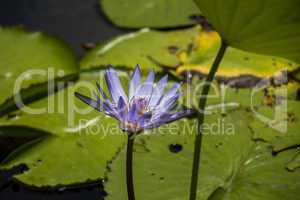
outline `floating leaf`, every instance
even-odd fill
[[[50,80],[47,82],[42,83],[34,84],[27,88],[23,89],[18,92],[13,96],[8,98],[0,107],[0,117],[7,115],[9,113],[19,109],[24,106],[39,99],[56,92],[57,91],[62,89],[66,86],[68,82],[72,82],[78,79],[78,74],[72,74],[66,76],[57,78],[53,80]],[[12,78],[11,83],[13,84],[14,80]],[[21,97],[20,99],[17,97]]]
[[[204,16],[206,16],[208,20],[222,37],[229,45],[243,50],[283,57],[300,62],[300,11],[300,0],[290,0],[286,1],[278,0],[254,0],[250,1],[236,0],[229,0],[225,1],[221,0],[195,0]]]
[[[77,69],[76,58],[71,49],[63,42],[55,38],[39,32],[29,32],[19,28],[4,28],[0,27],[0,44],[1,48],[0,61],[0,88],[1,92],[0,99],[0,104],[2,104],[10,97],[19,92],[15,87],[19,86],[23,89],[28,88],[32,85],[46,82],[49,80],[72,74],[77,73]],[[0,107],[1,112],[4,108]],[[30,92],[29,88],[26,92]]]
[[[75,184],[98,180],[104,178],[104,174],[107,164],[115,155],[123,143],[124,137],[124,133],[119,131],[118,123],[113,119],[92,109],[87,105],[78,100],[74,96],[74,92],[77,91],[90,96],[91,89],[96,90],[95,85],[96,80],[102,84],[103,78],[103,72],[88,74],[82,74],[81,79],[76,84],[48,97],[30,104],[31,114],[28,109],[16,114],[16,118],[8,119],[1,119],[0,126],[20,126],[37,129],[46,132],[50,135],[39,143],[33,145],[25,151],[9,157],[7,161],[0,166],[3,168],[10,168],[19,164],[26,164],[30,170],[14,177],[27,185],[38,187],[65,185]],[[33,113],[39,111],[36,109],[47,109],[38,114]]]
[[[206,75],[210,68],[220,45],[220,38],[216,32],[202,30],[199,26],[195,28],[177,31],[162,32],[145,29],[138,32],[121,36],[104,45],[100,45],[87,54],[81,61],[81,70],[89,70],[99,68],[112,64],[121,68],[132,68],[138,63],[147,71],[150,67],[160,70],[162,69],[156,66],[160,65],[170,70],[176,70],[178,74],[183,74],[189,71]],[[283,72],[296,70],[300,67],[295,63],[291,61],[277,57],[265,56],[242,51],[234,48],[229,48],[225,55],[216,77],[226,82],[234,82],[239,87],[252,87],[259,83],[262,78],[271,77],[280,77],[285,78]]]
[[[166,65],[175,67],[178,63],[178,60],[175,53],[187,49],[190,43],[192,43],[199,31],[199,27],[184,30],[163,32],[159,31],[152,31],[148,29],[143,29],[139,32],[133,33],[118,37],[103,45],[99,45],[88,53],[81,61],[81,70],[88,70],[106,66],[110,64],[119,67],[133,69],[137,63],[142,66],[142,70],[146,71],[152,68],[159,69],[153,59]]]
[[[217,79],[232,79],[233,77],[240,78],[247,76],[249,84],[254,84],[250,81],[253,80],[259,82],[259,79],[269,77],[275,76],[279,76],[278,72],[287,71],[292,71],[299,68],[297,64],[291,61],[277,57],[260,55],[243,51],[238,49],[229,47],[227,50],[218,70],[217,75]],[[220,47],[220,37],[216,32],[212,31],[201,31],[197,36],[194,45],[193,51],[189,53],[181,52],[178,56],[182,64],[177,68],[177,73],[181,74],[188,70],[202,74],[208,74],[218,50]],[[182,55],[186,54],[186,56]]]
[[[299,183],[300,171],[295,171],[293,174],[285,169],[285,164],[294,154],[296,150],[290,150],[282,152],[276,156],[271,155],[270,148],[263,144],[259,144],[248,154],[247,159],[240,167],[240,171],[236,176],[232,176],[230,180],[230,184],[225,190],[222,188],[215,191],[209,199],[212,200],[220,199],[227,200],[240,199],[241,195],[245,199],[250,199],[263,200],[268,199],[279,200],[286,199],[288,200],[297,199],[299,195],[300,184]]]
[[[253,88],[243,88],[241,89],[229,87],[228,85],[220,84],[215,81],[212,83],[211,88],[207,97],[207,105],[205,109],[209,112],[221,112],[226,114],[233,110],[245,110],[249,112],[257,107],[265,106],[265,102],[266,98],[264,90],[262,89],[257,90]],[[198,76],[193,76],[187,84],[183,84],[182,91],[183,94],[181,99],[181,103],[190,108],[198,108],[199,103],[199,99],[201,96],[202,87],[205,86]]]
[[[237,112],[226,117],[220,117],[220,115],[214,115],[206,118],[203,141],[198,192],[198,199],[237,199],[241,196],[246,199],[255,199],[259,200],[272,199],[278,200],[298,198],[300,186],[298,180],[300,176],[299,170],[291,173],[285,169],[286,162],[290,159],[294,152],[293,150],[281,153],[274,157],[266,144],[256,143],[251,140],[251,132],[247,126],[247,120],[243,112]],[[145,136],[138,136],[136,140],[134,156],[134,178],[136,194],[137,199],[167,199],[171,200],[180,199],[186,199],[188,194],[193,151],[193,142],[196,122],[193,120],[189,121],[183,120],[172,124]],[[126,192],[124,151],[122,151],[114,161],[111,166],[105,188],[108,193],[107,199],[120,200],[127,199]],[[217,129],[218,123],[224,128]],[[231,132],[231,125],[233,125],[235,131]]]
[[[270,142],[272,145],[274,151],[280,151],[292,147],[296,146],[300,144],[300,137],[299,130],[300,126],[299,122],[300,118],[300,103],[295,101],[287,101],[287,103],[282,103],[282,105],[266,106],[258,108],[257,112],[255,114],[255,120],[249,124],[254,129],[254,139],[258,139]]]
[[[252,88],[246,89],[235,89],[225,85],[221,85],[214,83],[207,97],[208,102],[206,108],[207,113],[214,113],[219,112],[230,115],[233,110],[245,110],[250,118],[246,120],[254,130],[253,138],[256,140],[263,140],[271,143],[274,151],[278,151],[299,145],[300,143],[300,134],[298,133],[300,116],[299,115],[300,103],[296,101],[295,94],[299,85],[292,84],[284,85],[280,87]],[[201,87],[204,85],[195,77],[191,81],[191,84],[184,84],[183,91],[184,95],[181,102],[188,107],[197,108],[200,95]]]
[[[101,6],[103,10],[110,20],[117,25],[123,27],[134,28],[153,27],[158,28],[171,27],[175,27],[193,24],[196,22],[192,17],[200,14],[199,10],[195,4],[193,0],[187,0],[183,3],[179,0],[168,1],[166,0],[113,0],[115,1],[107,0],[100,0]]]

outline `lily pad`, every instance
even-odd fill
[[[233,110],[242,110],[247,111],[251,115],[253,109],[264,106],[267,99],[264,89],[246,88],[238,89],[240,88],[232,88],[230,85],[220,84],[216,81],[212,83],[211,88],[207,97],[207,104],[206,108],[207,113],[216,112],[228,114]],[[200,79],[199,76],[193,75],[189,80],[189,82],[183,84],[182,91],[183,94],[180,100],[182,104],[188,107],[197,109],[199,104],[199,98],[201,97],[201,93],[203,85],[203,80]],[[275,88],[274,91],[278,91]]]
[[[30,170],[14,177],[19,181],[30,186],[40,187],[70,185],[103,179],[107,164],[115,155],[123,144],[124,137],[124,133],[120,132],[117,121],[98,112],[75,98],[73,93],[76,91],[90,96],[92,91],[97,89],[95,85],[96,81],[102,83],[103,79],[103,72],[96,73],[82,74],[80,80],[76,84],[58,92],[56,94],[30,104],[30,108],[16,113],[16,117],[11,119],[2,118],[0,122],[1,127],[17,127],[19,126],[40,130],[49,134],[49,136],[38,143],[31,145],[29,149],[20,153],[9,156],[5,163],[1,163],[1,168],[9,168],[21,164],[26,164]],[[36,110],[45,108],[47,110]]]
[[[200,12],[193,0],[186,0],[183,4],[181,0],[175,0],[171,1],[165,0],[113,0],[115,1],[107,0],[100,0],[101,7],[107,16],[112,22],[118,26],[130,28],[135,28],[152,27],[156,28],[175,27],[193,24],[197,21],[192,21],[192,16],[199,15]]]
[[[289,59],[300,62],[300,11],[300,0],[294,0],[285,1],[277,0],[254,0],[250,1],[236,0],[230,0],[226,1],[220,0],[196,0],[196,2],[204,16],[206,16],[208,20],[222,37],[226,43],[233,47],[240,49],[257,53],[283,57]]]
[[[259,144],[248,154],[248,158],[240,167],[239,173],[231,180],[231,184],[225,189],[219,189],[214,192],[209,199],[214,200],[220,199],[225,200],[238,200],[242,195],[244,199],[251,199],[262,200],[269,199],[280,200],[284,199],[288,200],[297,199],[299,195],[300,184],[299,183],[300,172],[299,170],[292,173],[285,169],[285,163],[292,157],[296,150],[290,150],[282,152],[276,156],[272,156],[270,148],[263,144]]]
[[[207,129],[203,137],[203,144],[201,160],[198,193],[198,199],[240,199],[240,195],[245,199],[255,199],[259,200],[272,199],[280,200],[285,199],[291,200],[298,197],[300,187],[299,182],[300,172],[296,171],[292,173],[287,171],[285,167],[286,162],[290,160],[295,150],[286,151],[275,156],[272,155],[271,149],[267,144],[261,143],[257,143],[251,140],[251,131],[247,126],[244,112],[237,112],[224,118],[219,115],[213,115],[206,118]],[[154,130],[152,134],[137,137],[136,140],[134,156],[134,178],[136,194],[137,199],[169,199],[171,200],[184,199],[188,198],[190,176],[193,151],[193,145],[196,120],[183,120],[164,127],[160,130]],[[111,164],[105,188],[108,193],[107,199],[120,200],[127,199],[125,176],[125,151],[123,150]],[[216,126],[222,119],[227,129],[221,129],[225,132],[218,132]],[[234,131],[230,132],[230,124],[234,126]],[[216,127],[211,130],[208,127]]]
[[[296,63],[289,60],[271,56],[260,55],[243,51],[238,49],[229,47],[227,50],[218,70],[217,75],[217,79],[227,79],[235,77],[237,78],[239,77],[243,78],[242,76],[248,75],[249,79],[253,76],[252,79],[257,79],[259,82],[259,78],[265,78],[275,76],[279,76],[279,73],[285,71],[293,71],[299,67]],[[179,59],[182,63],[177,69],[177,73],[181,74],[188,70],[190,71],[197,72],[204,75],[208,73],[216,55],[221,43],[221,40],[217,32],[211,31],[207,31],[203,30],[198,34],[194,43],[194,48],[190,53],[182,52],[178,55]]]
[[[300,103],[295,101],[287,101],[287,104],[283,103],[283,105],[267,106],[262,107],[258,108],[255,119],[250,125],[254,131],[254,139],[263,140],[271,143],[274,151],[281,151],[288,148],[296,146],[300,144],[300,137],[299,130],[300,126],[299,122],[300,118]]]
[[[220,45],[220,37],[216,32],[203,30],[199,27],[186,29],[186,30],[162,32],[158,31],[151,31],[148,29],[144,29],[138,32],[121,36],[103,45],[99,45],[85,56],[81,61],[81,68],[83,71],[106,67],[109,63],[124,69],[132,69],[138,63],[142,66],[144,71],[148,71],[151,67],[156,69],[156,71],[161,71],[162,67],[171,71],[176,70],[177,74],[181,75],[190,71],[204,75],[208,73]],[[289,60],[271,56],[265,56],[247,52],[233,48],[228,48],[217,74],[217,79],[219,80],[236,82],[243,87],[252,87],[259,83],[263,78],[284,76],[281,73],[288,71],[290,72],[298,69],[299,67],[296,63]]]
[[[82,59],[80,64],[81,70],[89,70],[104,67],[110,64],[114,65],[115,67],[119,67],[133,69],[137,63],[141,65],[143,71],[147,71],[153,68],[157,70],[161,70],[153,60],[153,59],[166,65],[175,67],[178,63],[178,60],[175,53],[187,49],[190,43],[194,43],[193,42],[200,29],[199,27],[176,31],[168,31],[166,32],[143,29],[137,32],[118,37],[103,45],[98,46],[92,50]]]
[[[40,32],[30,32],[21,28],[13,27],[0,27],[0,42],[1,46],[0,63],[0,88],[1,92],[0,99],[0,105],[4,103],[8,98],[20,92],[20,89],[24,89],[28,88],[34,84],[46,83],[49,80],[77,73],[78,68],[77,67],[76,58],[70,47],[60,40],[58,39]]]

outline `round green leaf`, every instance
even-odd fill
[[[179,0],[168,1],[168,0],[106,0],[100,0],[101,6],[103,10],[110,20],[115,24],[122,27],[134,28],[151,27],[159,28],[166,27],[174,27],[192,24],[196,23],[191,19],[191,15],[192,16],[200,14],[199,10],[195,4],[193,0],[187,0],[183,3]]]
[[[97,46],[97,47],[89,52],[81,61],[80,66],[82,70],[88,70],[106,66],[110,64],[114,65],[116,67],[124,67],[132,69],[138,64],[142,66],[142,70],[147,71],[153,68],[159,70],[159,69],[153,59],[163,64],[175,67],[178,63],[178,58],[176,57],[176,52],[183,50],[187,49],[190,43],[192,43],[199,31],[199,27],[193,28],[177,31],[167,31],[169,32],[154,31],[147,29],[143,29],[137,32],[121,36],[114,39],[106,44]]]
[[[198,200],[211,199],[240,199],[240,195],[245,199],[258,200],[273,199],[278,200],[287,199],[291,200],[298,197],[300,186],[298,180],[300,176],[300,171],[290,173],[285,169],[285,165],[295,151],[287,151],[274,157],[268,145],[260,143],[256,143],[251,140],[251,131],[247,125],[247,119],[244,112],[236,112],[226,116],[214,115],[206,117],[202,148],[198,194]],[[185,199],[188,197],[193,151],[193,145],[196,121],[194,120],[181,120],[145,135],[138,136],[136,139],[134,155],[134,180],[137,199],[145,199],[150,200],[167,199],[172,200]],[[110,168],[105,188],[108,193],[107,199],[120,200],[127,199],[125,175],[125,150],[123,150],[113,162]]]
[[[0,27],[0,88],[1,92],[0,97],[0,104],[4,103],[9,98],[20,91],[14,91],[16,80],[20,80],[21,89],[28,88],[32,85],[35,84],[46,82],[51,79],[77,73],[77,67],[76,58],[69,46],[60,40],[40,32],[30,32],[18,27],[8,28]]]
[[[28,110],[16,113],[16,117],[11,119],[2,118],[0,122],[1,127],[5,128],[8,126],[23,126],[47,132],[50,135],[38,143],[33,144],[30,148],[9,157],[6,162],[1,164],[1,168],[10,168],[19,164],[26,164],[29,170],[19,175],[15,176],[15,178],[25,184],[37,187],[56,186],[76,184],[103,179],[107,164],[114,157],[118,150],[122,145],[125,138],[124,133],[120,131],[117,121],[100,113],[74,97],[74,91],[79,92],[92,97],[92,90],[96,90],[96,81],[102,83],[103,79],[103,72],[90,74],[82,74],[80,80],[76,84],[58,92],[56,94],[30,104],[30,109],[37,109],[46,108],[47,110],[39,114],[33,113],[28,113]],[[11,132],[12,137],[15,132]]]
[[[197,3],[202,13],[207,17],[208,21],[212,23],[213,27],[220,33],[225,42],[232,46],[243,50],[283,57],[299,62],[300,60],[300,11],[300,0],[289,0],[285,1],[279,0],[253,0],[249,1],[241,0],[229,0],[225,1],[221,0],[196,0]]]
[[[258,54],[246,52],[235,48],[228,47],[221,63],[219,69],[217,73],[217,78],[225,79],[247,75],[255,76],[259,78],[263,78],[275,76],[278,76],[278,72],[287,71],[291,72],[299,68],[299,64],[298,66],[297,63],[284,59],[272,56],[258,55]],[[196,38],[194,43],[194,48],[190,53],[182,52],[179,54],[179,58],[182,64],[177,68],[177,73],[181,74],[182,73],[189,70],[203,74],[208,74],[215,57],[221,44],[221,41],[219,36],[216,32],[212,31],[206,31],[204,30],[199,33]]]

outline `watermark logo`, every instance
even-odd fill
[[[88,79],[82,79],[76,83],[54,82],[55,78],[64,76],[64,72],[60,70],[56,70],[50,68],[47,70],[29,70],[23,73],[16,79],[14,89],[14,99],[17,106],[25,113],[34,115],[47,114],[57,114],[64,115],[65,122],[68,126],[65,131],[71,133],[77,133],[90,132],[90,134],[95,134],[100,132],[104,133],[115,134],[119,133],[119,127],[106,127],[100,122],[103,120],[90,113],[95,112],[93,108],[85,105],[77,100],[74,96],[75,91],[84,91],[84,94],[95,99],[96,83],[97,81],[101,86],[105,86],[104,72],[96,72],[91,75],[89,74],[85,76],[94,76],[93,81]],[[263,93],[275,83],[279,85],[287,82],[287,74],[282,73],[279,78],[261,79],[256,83],[255,87],[248,88],[247,90],[251,91],[249,96],[243,98],[248,98],[249,105],[247,105],[256,119],[266,124],[271,128],[281,132],[287,132],[287,100],[287,91],[286,87],[273,87],[273,94],[266,94],[265,99],[270,99],[270,103],[269,109],[273,109],[272,115],[266,115],[257,108],[256,95]],[[203,80],[198,79],[192,83],[189,79],[181,87],[182,98],[181,102],[196,109],[200,98],[206,98],[209,103],[204,110],[197,110],[207,115],[211,115],[217,112],[225,114],[230,110],[239,108],[242,104],[238,100],[232,99],[228,102],[227,98],[230,94],[229,87],[232,93],[232,89],[229,84],[212,83],[209,95],[205,97],[201,95],[201,91],[205,83]],[[47,103],[42,107],[35,107],[24,104],[20,91],[26,83],[32,76],[39,76],[43,80],[47,80],[48,84],[48,90]],[[223,134],[233,135],[235,131],[235,125],[225,121],[224,117],[220,117],[215,124],[203,124],[202,129],[205,133],[213,135],[219,135]],[[176,132],[181,131],[182,127],[176,127],[165,126],[158,128],[161,134],[168,132],[172,134]],[[128,73],[120,73],[121,78],[125,84],[129,84],[130,76]],[[159,92],[154,89],[152,98],[160,99]],[[149,88],[155,88],[156,85],[150,84]],[[57,86],[60,91],[55,93]],[[169,131],[161,130],[168,127]],[[87,119],[78,119],[80,116]],[[192,130],[186,130],[186,132],[192,132]],[[169,85],[166,89],[170,89]]]
[[[268,92],[268,86],[269,88],[272,84],[272,79],[264,79],[259,82],[256,87],[253,88],[251,94],[251,110],[256,118],[267,125],[268,125],[268,127],[278,131],[282,133],[286,133],[288,128],[287,123],[288,109],[287,96],[288,92],[286,87],[273,87],[273,91],[272,92]],[[255,94],[260,93],[263,91],[265,94],[265,101],[264,103],[268,106],[270,107],[268,108],[273,110],[270,112],[274,114],[272,115],[267,115],[259,112],[256,107],[255,98]],[[288,78],[286,73],[282,73],[281,76],[283,81],[286,83]]]

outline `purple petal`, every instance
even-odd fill
[[[172,108],[172,107],[178,99],[180,95],[178,92],[177,94],[176,94],[168,99],[167,99],[159,104],[161,105],[161,109],[163,109],[160,111],[164,112]]]
[[[116,110],[108,98],[106,99],[104,99],[104,101],[101,100],[99,96],[98,96],[96,92],[93,92],[94,95],[99,103],[101,103],[102,107],[103,106],[105,113],[109,115],[114,115],[112,116],[116,117],[118,116],[118,112],[117,114]]]
[[[157,117],[158,117],[163,114],[167,112],[173,108],[176,104],[176,102],[180,96],[180,93],[178,93],[173,96],[169,98],[166,98],[166,100],[160,102],[159,106],[158,106],[154,108],[154,116]]]
[[[155,74],[153,70],[151,70],[149,74],[143,84],[139,87],[137,92],[136,95],[137,96],[144,98],[146,97],[146,98],[148,97],[149,98],[152,93],[153,89],[153,83],[155,76]]]
[[[152,117],[152,113],[150,112],[146,113],[145,113],[140,117],[138,118],[138,122],[141,128],[142,126],[142,129],[145,125],[146,124],[150,122]]]
[[[119,97],[118,106],[118,111],[120,118],[120,120],[125,120],[125,118],[127,114],[127,106],[125,100],[121,97]]]
[[[140,65],[136,65],[136,66],[131,78],[129,88],[129,100],[131,100],[134,96],[141,82],[141,72],[139,66]]]
[[[160,81],[159,80],[153,90],[149,104],[150,108],[154,108],[158,103],[162,97],[163,96],[163,92],[168,80],[168,75],[165,75]]]
[[[146,125],[145,126],[144,128],[147,129],[155,128],[160,126],[164,124],[170,123],[177,120],[190,115],[194,113],[194,110],[188,109],[176,113],[170,114],[165,114],[163,115],[159,118],[153,121],[152,121]]]
[[[175,83],[171,89],[166,93],[165,97],[170,97],[176,94],[181,85],[180,83]]]
[[[97,101],[94,100],[90,98],[79,93],[75,92],[75,96],[85,103],[89,105],[95,109],[101,112],[104,112],[105,111],[102,105],[101,106],[101,102]]]
[[[165,115],[166,113],[168,116],[169,112],[168,112],[175,104],[175,103],[179,97],[180,95],[181,94],[176,94],[176,95],[172,97],[162,104],[160,104],[160,107],[156,107],[156,108],[153,113],[153,120],[155,120],[160,117]]]
[[[120,97],[127,101],[127,97],[123,89],[118,76],[117,72],[111,67],[107,70],[106,69],[105,77],[108,89],[112,98],[114,103],[117,104],[119,100]]]
[[[128,115],[128,121],[132,122],[137,120],[136,119],[138,118],[138,111],[136,103],[133,103],[129,110]]]
[[[117,119],[118,118],[118,114],[115,110],[111,105],[110,102],[103,102],[96,94],[97,101],[94,100],[86,96],[82,95],[79,93],[75,92],[75,96],[85,103],[91,106],[98,111],[102,112],[108,115]]]
[[[173,98],[176,94],[181,85],[182,84],[176,83],[175,83],[171,89],[162,97],[158,104],[158,107],[161,108],[167,103],[165,102],[168,102],[170,98]]]
[[[166,118],[165,123],[169,123],[182,118],[193,114],[195,113],[195,111],[191,109],[185,109],[187,110],[183,110],[179,112],[171,114],[171,115],[167,120]]]
[[[101,87],[99,83],[96,83],[98,90],[103,98],[106,100],[106,99],[110,99],[108,97]]]

